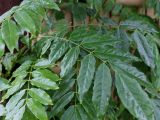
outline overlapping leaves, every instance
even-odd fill
[[[1,16],[1,23],[2,23],[0,39],[1,47],[1,56],[2,56],[5,50],[4,48],[5,44],[12,54],[15,48],[18,50],[19,48],[18,41],[20,36],[24,34],[24,32],[28,32],[31,33],[32,37],[35,37],[40,31],[42,20],[46,17],[45,14],[45,8],[59,10],[59,8],[57,4],[52,1],[48,0],[42,1],[41,0],[35,1],[29,0],[31,1],[26,1],[22,2],[20,6],[16,7],[14,7],[9,11],[5,13],[5,14]]]
[[[157,113],[159,112],[158,97],[159,85],[156,85],[156,90],[152,81],[155,80],[159,84],[159,67],[158,63],[159,59],[159,52],[155,41],[150,40],[157,32],[155,29],[148,25],[142,24],[142,21],[122,21],[116,30],[111,27],[103,26],[103,23],[98,25],[88,26],[74,27],[73,31],[67,31],[70,26],[66,26],[64,19],[56,22],[54,35],[44,36],[34,44],[31,49],[27,50],[23,53],[17,54],[17,56],[13,56],[12,54],[6,54],[2,61],[6,73],[0,79],[0,91],[4,91],[1,101],[1,103],[7,102],[4,105],[0,104],[0,116],[4,116],[6,120],[11,119],[15,120],[28,119],[33,119],[46,120],[50,119],[73,120],[97,120],[110,119],[109,114],[110,112],[115,114],[115,119],[124,119],[124,114],[140,120],[158,120],[159,116]],[[15,49],[19,50],[18,41],[22,37],[24,32],[30,35],[31,39],[36,37],[41,29],[41,23],[46,14],[45,9],[54,9],[59,10],[58,5],[51,0],[31,0],[25,1],[20,5],[22,7],[15,7],[1,18],[2,25],[0,39],[0,56],[4,55],[5,44],[11,53],[13,53]],[[104,1],[87,0],[87,3],[98,11],[100,11]],[[124,44],[123,37],[117,35],[119,30],[123,31],[129,40],[126,44],[128,51],[120,48],[119,46]],[[140,67],[134,64],[138,63],[148,69],[147,72]],[[108,111],[112,108],[114,103],[114,110]],[[156,98],[151,100],[150,96]],[[120,112],[114,113],[113,111],[119,111]],[[31,43],[31,41],[27,41],[27,43]],[[154,41],[154,45],[150,44]]]
[[[5,119],[16,119],[21,120],[22,118],[26,119],[23,117],[23,113],[24,115],[27,107],[35,116],[36,117],[41,120],[47,120],[48,118],[45,109],[44,105],[53,105],[52,99],[51,98],[45,90],[49,90],[50,89],[55,90],[59,88],[57,83],[55,83],[61,79],[55,74],[49,70],[47,69],[38,69],[32,70],[33,64],[31,61],[26,61],[18,68],[13,73],[12,77],[14,78],[13,82],[11,82],[11,84],[6,80],[2,78],[1,78],[0,82],[1,82],[3,86],[1,89],[2,90],[7,90],[6,94],[2,97],[2,102],[6,99],[7,99],[11,96],[5,107],[6,110],[5,115],[6,116]]]

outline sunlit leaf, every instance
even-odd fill
[[[21,91],[10,98],[11,99],[7,102],[6,107],[7,112],[10,112],[13,108],[14,110],[14,108],[18,103],[23,96],[24,96],[25,92],[25,90],[23,90]]]
[[[5,107],[4,106],[0,104],[0,116],[1,116],[5,115],[6,111],[5,112]]]
[[[56,61],[61,57],[62,57],[62,55],[66,52],[68,48],[68,44],[65,42],[58,41],[52,45],[50,49],[49,59],[51,62],[55,62]]]
[[[21,11],[17,11],[14,15],[14,18],[19,25],[23,31],[27,31],[33,33],[34,35],[36,31],[36,27],[34,21],[30,15],[25,11],[23,10],[19,10]]]
[[[70,49],[65,56],[62,61],[61,66],[61,74],[60,72],[61,77],[64,77],[66,74],[67,76],[67,74],[72,68],[74,64],[75,64],[80,52],[80,51],[79,47],[75,47],[71,49]]]
[[[54,90],[59,89],[58,84],[57,86],[56,82],[52,81],[52,80],[40,77],[38,77],[31,80],[31,82],[32,85],[39,87],[43,89],[49,90],[50,89]]]
[[[40,120],[48,120],[48,118],[44,107],[38,102],[37,102],[30,98],[30,99],[27,100],[27,106],[34,115]]]
[[[5,78],[0,78],[0,91],[6,90],[7,89],[11,87],[8,83],[8,80],[4,79]]]
[[[11,53],[13,53],[14,48],[18,49],[18,41],[19,37],[18,32],[18,28],[16,24],[11,20],[5,20],[2,24],[1,32],[2,34],[2,38],[6,44]]]
[[[17,77],[15,81],[14,80],[10,88],[8,89],[6,94],[2,97],[2,101],[8,98],[16,92],[22,88],[26,81],[21,79],[20,77]]]
[[[32,88],[29,90],[29,95],[35,100],[45,105],[52,105],[53,104],[51,99],[49,95],[44,91],[42,89]]]
[[[2,57],[5,51],[5,45],[4,41],[2,37],[2,33],[0,31],[0,57]]]

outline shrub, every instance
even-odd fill
[[[67,1],[37,0],[24,0],[20,5],[13,8],[0,17],[1,26],[0,39],[0,55],[1,59],[0,68],[0,88],[1,94],[0,101],[0,115],[2,119],[11,120],[45,120],[49,119],[60,120],[133,120],[160,120],[160,98],[159,94],[160,88],[160,63],[159,48],[160,44],[159,39],[159,29],[158,24],[152,19],[142,14],[138,14],[138,10],[134,6],[130,7],[115,3],[114,0],[97,0],[77,1],[71,0]],[[146,5],[150,7],[156,8],[156,20],[159,16],[159,1],[154,2],[146,1]]]

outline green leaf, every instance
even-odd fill
[[[65,94],[70,90],[71,90],[73,86],[75,83],[75,79],[68,79],[66,80],[62,80],[62,81],[59,86],[60,89],[55,91],[55,92],[52,97],[54,99],[52,100],[56,102],[57,101]]]
[[[87,114],[89,118],[89,120],[97,120],[98,119],[96,113],[95,115],[96,111],[94,107],[94,104],[90,101],[84,100],[82,104],[83,107]]]
[[[78,91],[80,99],[80,101],[81,103],[85,94],[89,89],[92,83],[93,77],[94,77],[95,67],[96,61],[93,55],[90,54],[90,55],[85,56],[81,62],[81,65],[79,73],[77,80],[78,84]]]
[[[23,38],[19,39],[21,40],[21,42],[29,48],[30,48],[31,40],[29,37],[30,37],[28,33],[27,35],[21,37]]]
[[[49,95],[44,91],[42,89],[32,88],[30,89],[29,90],[29,95],[36,101],[40,102],[41,104],[48,105],[52,105],[53,104],[51,99]]]
[[[5,45],[4,41],[2,37],[2,32],[0,32],[0,56],[1,58],[4,54],[5,50]]]
[[[139,58],[138,58],[134,56],[128,52],[123,51],[112,47],[108,48],[102,49],[98,49],[94,51],[95,55],[103,60],[116,61],[139,61]]]
[[[43,89],[50,90],[50,89],[55,90],[59,89],[58,84],[57,86],[56,82],[52,81],[52,80],[40,77],[36,77],[38,78],[34,78],[31,80],[31,84],[35,86],[39,87]]]
[[[65,106],[71,101],[74,96],[74,92],[68,92],[68,93],[61,97],[54,105],[51,111],[52,115],[55,115],[62,111]],[[53,99],[54,99],[54,98],[53,97]]]
[[[123,30],[118,28],[116,31],[116,37],[115,35],[116,39],[116,42],[118,39],[119,43],[115,45],[117,46],[116,47],[124,51],[128,52],[130,48],[131,44],[130,42],[132,41],[131,38],[127,32]]]
[[[33,10],[32,8],[32,10],[28,9],[28,7],[24,10],[29,14],[27,15],[32,16],[33,21],[34,20],[36,28],[36,31],[39,33],[41,29],[42,25],[41,23],[42,23],[43,16],[44,12],[43,14],[43,10],[42,8],[42,13],[37,13],[37,9]],[[34,7],[35,7],[35,6],[34,5]],[[41,8],[40,7],[40,9],[41,9]]]
[[[88,40],[88,37],[93,36],[95,33],[94,29],[92,32],[92,30],[88,30],[88,28],[84,26],[81,27],[78,27],[74,29],[71,33],[69,38],[70,40],[75,42],[86,41]]]
[[[117,25],[117,22],[111,18],[108,17],[103,17],[100,19],[106,25],[116,26]],[[112,7],[114,5],[114,3],[109,3],[110,1],[107,1],[107,5],[105,7],[106,7],[106,11],[107,11],[107,9],[110,9],[111,8],[111,9],[114,8]],[[109,5],[112,4],[112,5]],[[109,10],[110,11],[110,10]]]
[[[11,71],[11,70],[14,65],[17,58],[17,54],[14,54],[14,55],[10,53],[6,53],[4,57],[2,62],[5,68],[5,70],[10,71]]]
[[[114,38],[112,38],[112,37],[108,35],[96,34],[91,34],[93,35],[89,35],[83,38],[83,40],[81,44],[82,44],[82,46],[88,49],[96,49],[100,48],[103,49],[107,47],[105,46],[112,46],[117,45],[115,44],[119,42]]]
[[[150,87],[149,86],[151,87],[151,84],[148,82],[145,74],[137,69],[136,67],[132,66],[129,64],[124,63],[120,62],[114,62],[113,65],[114,68],[121,71],[124,75],[125,74],[131,78],[135,79],[136,80],[142,85],[148,87],[146,86]]]
[[[49,60],[52,62],[56,62],[61,56],[62,58],[62,54],[63,56],[66,51],[67,51],[68,47],[68,44],[66,42],[60,41],[55,42],[51,47],[50,49]]]
[[[74,105],[76,106],[70,106],[64,113],[61,118],[61,120],[88,120],[86,113],[83,108],[79,105]]]
[[[104,0],[87,0],[87,2],[91,7],[92,9],[94,7],[97,11],[97,12],[101,10],[102,9],[103,1]]]
[[[55,74],[49,70],[47,69],[38,69],[32,72],[32,76],[35,78],[43,78],[48,79],[52,81],[59,81],[60,79],[58,75],[56,74]]]
[[[127,20],[125,21],[120,23],[121,27],[124,27],[130,30],[137,29],[143,32],[145,31],[148,32],[152,32],[150,33],[154,32],[152,33],[156,32],[154,33],[158,32],[152,27],[151,27],[147,24],[146,24],[143,22],[139,20]]]
[[[39,120],[48,120],[46,112],[44,107],[39,103],[30,98],[31,99],[27,99],[27,102],[26,102],[29,109]]]
[[[21,79],[20,77],[17,77],[13,82],[11,87],[8,89],[6,94],[2,97],[2,101],[8,98],[22,88],[26,81]]]
[[[95,76],[94,86],[93,89],[93,93],[92,100],[94,104],[97,111],[97,116],[100,118],[104,116],[106,111],[107,106],[111,95],[111,91],[112,81],[111,74],[109,69],[104,63],[99,66]]]
[[[97,11],[99,11],[103,8],[102,7],[104,0],[97,0],[99,1],[95,0],[94,0],[94,4]]]
[[[27,70],[29,69],[32,62],[33,61],[25,61],[25,62],[21,64],[21,66],[16,69],[13,73],[12,77],[16,77],[22,75],[23,73],[23,75],[27,74]]]
[[[155,116],[155,120],[159,120],[160,118],[160,113],[159,115],[160,111],[160,103],[159,105],[160,101],[159,99],[153,99],[152,101],[154,109]]]
[[[63,19],[58,21],[57,21],[54,27],[56,32],[60,34],[60,39],[61,41],[61,37],[65,35],[67,33],[69,26],[68,28],[69,25],[67,21],[68,20]]]
[[[37,41],[33,47],[33,50],[39,59],[40,57],[41,59],[42,55],[41,57],[42,49],[45,45],[47,40],[51,38],[49,37],[41,37],[43,38],[39,38],[41,39]]]
[[[130,113],[138,119],[140,120],[144,119],[145,120],[154,120],[153,108],[151,102],[151,101],[146,93],[145,93],[136,80],[133,79],[126,75],[125,75],[119,71],[117,72],[116,73],[116,82],[115,82],[118,94],[124,106],[128,109]]]
[[[35,68],[46,68],[50,66],[54,66],[53,65],[48,59],[42,58],[40,59],[38,59],[35,64]]]
[[[38,118],[36,118],[36,116],[27,108],[29,107],[26,107],[25,112],[23,116],[22,120],[38,120]]]
[[[158,16],[160,16],[160,2],[158,1],[157,0],[156,7],[156,11]]]
[[[41,5],[38,3],[34,1],[36,0],[31,1],[33,2],[28,1],[24,1],[21,3],[27,2],[28,2],[28,5],[24,6],[26,10],[27,9],[32,10],[34,12],[42,18],[45,18],[46,17],[46,13],[45,8]],[[21,5],[22,5],[23,4],[21,4]]]
[[[160,73],[159,75],[160,71],[160,63],[159,65],[160,61],[160,55],[156,61],[157,65],[156,63],[155,74],[156,77],[155,86],[158,91],[160,91]]]
[[[45,44],[42,48],[41,56],[44,55],[49,48],[51,44],[52,40],[53,39],[49,39],[45,41]]]
[[[113,9],[112,12],[113,16],[114,16],[118,15],[121,11],[123,6],[120,4],[115,4]]]
[[[6,44],[11,53],[13,53],[14,48],[18,49],[18,41],[19,37],[18,32],[18,28],[15,23],[11,20],[5,20],[2,24],[1,32],[2,34],[2,38]]]
[[[41,5],[42,3],[43,7],[50,9],[54,9],[59,11],[60,9],[56,3],[52,0],[38,0],[38,3],[39,1]]]
[[[72,13],[75,20],[80,21],[86,20],[85,19],[87,15],[87,12],[85,4],[81,3],[77,4],[76,4],[72,6]]]
[[[25,106],[24,106],[20,108],[17,113],[16,112],[13,118],[13,120],[21,120],[23,117],[23,115],[25,111]]]
[[[73,47],[75,48],[71,48],[67,53],[63,59],[61,65],[61,71],[60,76],[63,77],[67,75],[68,73],[72,68],[76,62],[76,61],[78,58],[80,51],[79,47]]]
[[[144,35],[139,32],[135,31],[137,32],[134,32],[133,37],[137,45],[137,48],[141,57],[146,64],[147,65],[152,68],[156,67],[155,66],[153,53],[147,40]]]
[[[1,103],[0,105],[0,116],[4,116],[6,112],[5,108]]]
[[[11,87],[8,83],[8,80],[4,79],[5,78],[0,78],[0,91],[3,91]]]
[[[2,64],[0,62],[0,77],[2,74]]]
[[[19,92],[10,98],[6,105],[6,109],[8,113],[9,112],[13,110],[20,100],[24,95],[25,94],[25,90],[23,90]]]
[[[17,112],[18,114],[19,110],[22,110],[20,109],[24,106],[25,102],[25,99],[21,99],[23,100],[20,100],[16,106],[9,112],[6,114],[6,116],[5,120],[8,120],[13,119]],[[22,113],[22,115],[23,115],[23,114]]]
[[[36,30],[36,27],[34,21],[30,15],[25,11],[23,10],[18,10],[20,11],[16,11],[15,15],[14,13],[14,18],[16,21],[20,26],[22,30],[23,31],[27,31],[33,33],[31,34],[35,34]]]

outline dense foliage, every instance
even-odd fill
[[[20,5],[13,8],[0,17],[1,25],[0,38],[0,115],[2,120],[46,120],[50,119],[57,120],[143,120],[160,120],[160,54],[159,56],[160,38],[159,29],[157,21],[160,13],[160,2],[157,0],[150,0],[146,1],[145,7],[150,7],[155,8],[156,14],[155,20],[143,15],[138,14],[138,10],[134,7],[125,6],[118,4],[113,0],[86,0],[81,1],[75,0],[58,1],[48,0],[24,0]]]

